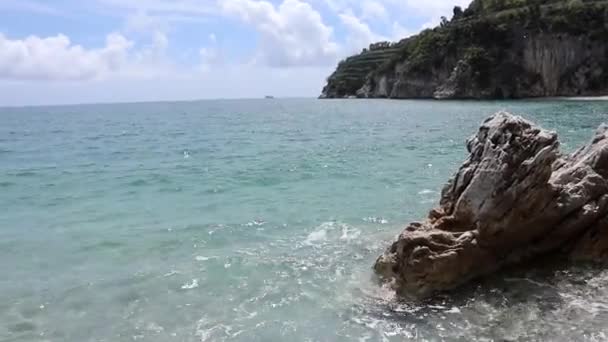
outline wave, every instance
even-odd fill
[[[316,229],[308,234],[304,241],[304,245],[319,245],[329,241],[349,241],[356,240],[361,234],[361,230],[340,222],[329,221],[331,222],[324,222],[315,228]]]
[[[380,217],[365,217],[367,218],[363,218],[363,221],[371,223],[385,224],[389,223],[387,219]]]
[[[325,241],[327,238],[327,232],[325,229],[322,229],[311,232],[305,240],[305,244],[307,244],[311,245],[317,242],[321,241]]]
[[[36,176],[37,174],[36,172],[32,171],[21,171],[14,174],[14,175],[18,177],[29,177]]]
[[[217,258],[215,257],[210,257],[200,256],[196,256],[195,259],[197,261],[202,262],[212,260]]]
[[[199,284],[198,279],[194,279],[190,282],[186,283],[181,286],[181,289],[186,290],[188,290],[198,288]]]
[[[137,180],[132,181],[127,184],[130,186],[144,186],[148,184],[146,180],[141,179],[137,179]]]

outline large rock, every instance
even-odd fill
[[[439,207],[432,210],[425,221],[410,224],[386,252],[377,261],[374,268],[383,281],[390,283],[401,296],[419,298],[429,296],[438,291],[449,290],[475,278],[494,272],[506,266],[522,263],[542,255],[553,253],[579,260],[602,261],[608,254],[608,126],[601,125],[590,144],[567,156],[560,155],[557,134],[543,129],[520,117],[505,113],[498,113],[486,120],[481,126],[478,133],[466,143],[470,155],[442,191]]]

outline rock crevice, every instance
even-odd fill
[[[560,154],[557,133],[545,130],[521,117],[502,112],[496,114],[483,122],[477,134],[466,143],[470,155],[442,190],[439,207],[431,210],[426,220],[410,224],[386,252],[378,258],[374,268],[384,282],[389,282],[403,296],[418,298],[429,296],[436,292],[452,289],[470,280],[545,254],[558,253],[575,260],[602,261],[608,252],[608,126],[600,126],[591,142],[570,155]]]

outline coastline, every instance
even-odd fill
[[[588,96],[568,97],[550,97],[544,98],[542,99],[553,100],[559,100],[580,101],[608,101],[608,95],[600,95],[598,96]]]
[[[454,101],[480,101],[478,102],[487,101],[518,101],[527,100],[550,101],[556,100],[575,101],[608,101],[608,95],[599,95],[595,96],[557,96],[535,97],[509,98],[445,98],[423,97],[402,98],[380,97],[355,97],[351,96],[345,97],[323,97],[321,96],[316,99],[321,100],[394,100],[398,101],[405,100],[422,100],[447,101],[445,102]]]

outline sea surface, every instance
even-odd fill
[[[63,106],[0,109],[0,341],[295,341],[608,341],[608,271],[582,265],[571,268],[550,267],[505,274],[466,287],[450,295],[422,303],[402,302],[376,283],[370,266],[407,222],[423,218],[437,202],[442,185],[466,157],[465,139],[474,133],[482,120],[498,110],[509,110],[559,132],[565,152],[590,139],[596,126],[608,120],[608,101],[576,101],[556,100],[497,102],[278,99]]]

